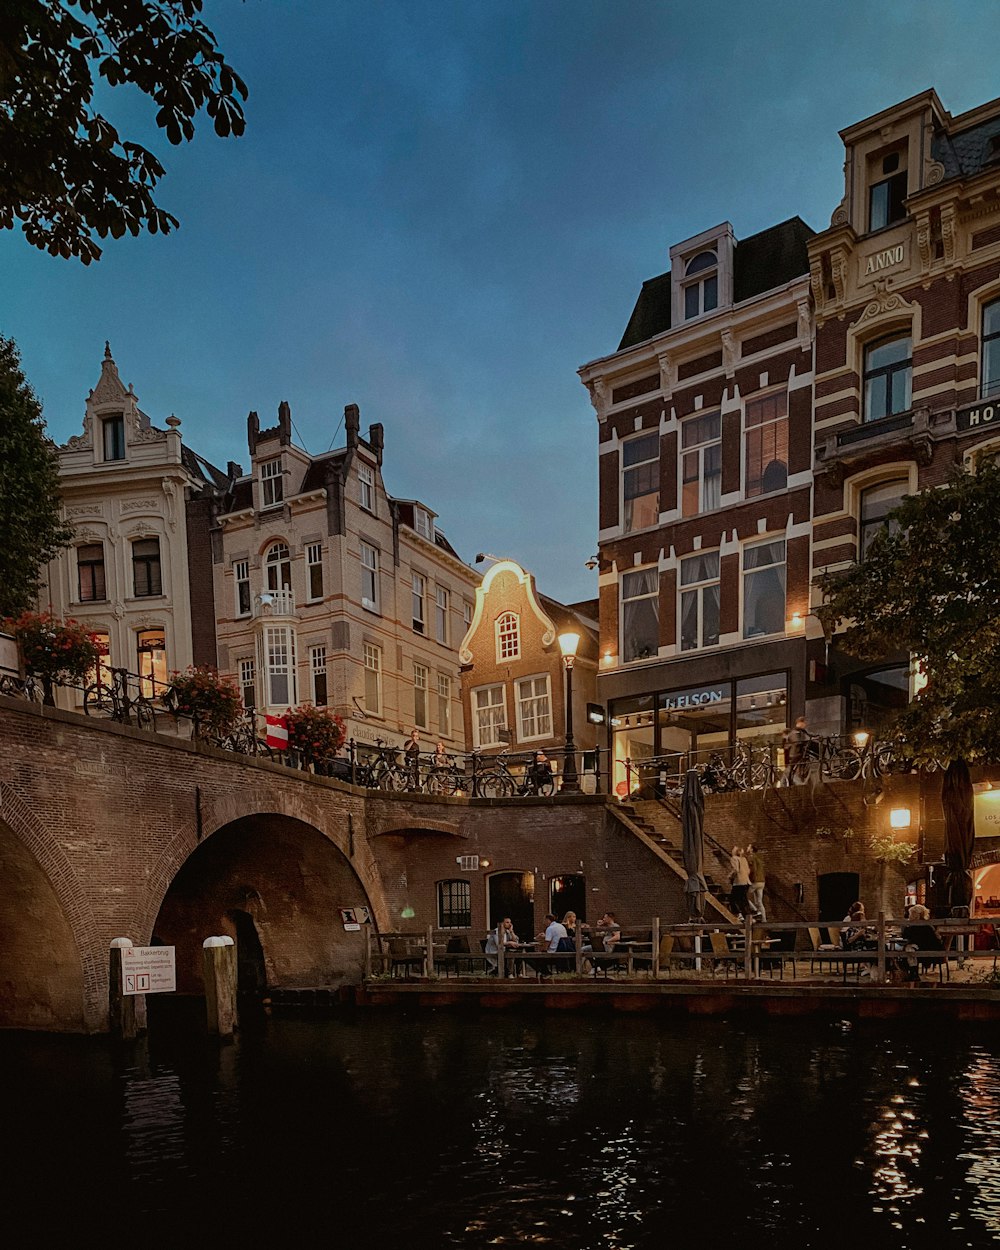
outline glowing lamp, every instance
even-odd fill
[[[890,811],[889,818],[889,823],[891,828],[896,829],[906,829],[910,827],[911,821],[911,812],[909,808],[894,808]]]
[[[853,740],[858,749],[863,750],[869,740],[870,734],[864,730],[859,730],[853,734]]]

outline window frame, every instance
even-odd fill
[[[720,645],[721,639],[721,550],[715,549],[695,552],[681,558],[678,569],[678,650],[682,653],[692,653]],[[705,617],[704,592],[714,587],[719,588],[716,607],[718,631],[714,642],[704,642]],[[689,583],[684,583],[684,564],[715,556],[716,570],[713,576],[697,579]],[[684,646],[685,596],[694,595],[696,600],[697,640],[693,646]]]
[[[757,498],[787,490],[789,465],[788,392],[786,386],[761,395],[747,399],[744,406],[743,423],[744,481],[744,498]],[[784,467],[784,481],[778,486],[764,490],[766,475],[764,447],[765,431],[770,431],[774,426],[778,428],[773,444],[774,457],[767,465],[778,463]],[[756,453],[759,457],[759,471],[756,479],[751,479],[751,445],[755,435],[759,437],[760,445]],[[774,415],[763,415],[766,407],[776,402],[783,410]],[[760,409],[762,417],[751,425],[750,419]],[[783,451],[785,459],[779,460],[778,455]]]
[[[980,395],[982,399],[993,398],[1000,395],[1000,296],[983,304],[980,317],[981,343]],[[989,388],[986,373],[988,352],[988,345],[994,346],[996,354],[996,371],[994,385]],[[997,329],[987,334],[986,329],[987,314],[995,310]]]
[[[450,590],[446,587],[437,584],[435,588],[435,641],[448,647],[450,634],[449,627],[450,605]]]
[[[657,526],[659,522],[660,504],[660,434],[657,428],[623,440],[621,446],[620,503],[623,532],[630,533]],[[626,465],[629,448],[636,448],[643,442],[649,442],[655,449],[655,454]],[[638,518],[633,515],[637,504],[651,499],[656,502],[651,506],[652,518],[640,523],[642,512]],[[653,466],[652,473],[653,489],[637,493],[630,493],[634,482],[638,486],[649,474],[649,466]]]
[[[244,709],[248,711],[255,710],[257,703],[256,674],[257,670],[255,657],[242,657],[237,662],[238,677]],[[248,690],[250,694],[250,701],[246,700]]]
[[[622,570],[620,579],[619,592],[620,618],[620,654],[624,663],[629,664],[643,662],[657,657],[659,650],[659,638],[660,616],[659,612],[660,572],[657,564],[642,567]],[[652,605],[656,629],[654,645],[648,649],[648,654],[638,653],[630,657],[627,653],[625,629],[626,629],[627,604],[648,602]],[[653,589],[637,595],[625,596],[627,579],[640,575],[653,575],[654,581]]]
[[[862,376],[863,424],[890,418],[911,411],[912,403],[913,337],[911,327],[902,332],[892,332],[864,344],[862,355]],[[869,365],[869,358],[873,353],[894,343],[905,341],[909,344],[909,354],[905,359],[874,367]],[[871,415],[871,401],[870,384],[877,380],[884,382],[884,401],[887,409],[876,416]],[[904,374],[906,379],[906,402],[899,408],[892,408],[895,376]]]
[[[414,570],[411,577],[411,615],[413,632],[425,637],[427,632],[426,611],[427,579],[425,575]]]
[[[259,635],[260,645],[260,670],[263,681],[265,702],[268,707],[294,707],[297,703],[297,642],[295,630],[288,625],[266,625]],[[275,698],[275,684],[282,676],[287,677],[286,698]],[[283,663],[275,663],[279,655],[283,657]]]
[[[438,722],[439,733],[441,737],[450,737],[452,730],[451,703],[453,695],[452,679],[450,675],[438,672],[436,683]]]
[[[166,646],[165,631],[162,627],[149,626],[136,630],[135,634],[136,662],[140,693],[148,699],[154,698],[165,690],[168,684],[167,650]],[[150,645],[143,646],[143,638],[161,640],[161,644],[158,648]],[[143,663],[144,654],[152,657],[149,662],[149,672],[145,671]]]
[[[718,310],[719,304],[720,266],[717,246],[706,246],[700,248],[688,258],[684,258],[684,276],[680,282],[681,294],[681,310],[684,323]],[[689,311],[689,293],[695,294],[695,311]],[[705,257],[711,258],[711,263],[697,264]],[[711,302],[709,302],[709,292],[711,292]]]
[[[716,409],[705,412],[692,413],[681,419],[678,458],[678,496],[681,515],[686,518],[704,515],[721,507],[722,491],[722,433],[721,410]],[[710,419],[716,423],[717,432],[686,447],[684,441],[686,431]],[[697,482],[697,507],[690,511],[685,491],[685,484]],[[712,449],[717,449],[717,468],[710,474],[706,474],[706,456]],[[717,501],[711,504],[706,503],[709,481],[717,484]],[[693,477],[687,477],[689,457],[697,466],[697,474]]]
[[[867,219],[868,233],[875,233],[905,221],[908,215],[905,206],[908,190],[908,172],[905,147],[897,147],[891,151],[878,153],[869,158],[868,174]],[[875,195],[885,187],[884,219],[875,222]],[[895,155],[898,159],[896,168],[887,173],[885,165]],[[873,169],[877,161],[881,163],[880,177],[873,177]]]
[[[249,617],[252,613],[252,599],[250,585],[249,560],[236,560],[232,564],[234,583],[235,614],[236,618]]]
[[[363,608],[375,613],[380,613],[379,579],[380,569],[379,548],[365,541],[361,541],[360,548],[361,588],[361,604]],[[366,594],[367,589],[371,594]]]
[[[472,925],[471,892],[471,881],[467,878],[440,879],[436,884],[436,894],[438,929],[443,930],[452,930],[471,929]]]
[[[506,734],[509,730],[505,685],[501,683],[491,683],[486,685],[475,687],[470,691],[470,707],[473,723],[473,736],[474,746],[476,750],[505,745],[506,738],[501,736],[501,730]],[[499,691],[499,701],[494,701],[491,697],[488,703],[480,705],[480,695],[492,695]],[[499,720],[492,716],[483,721],[480,716],[481,712],[492,713],[498,710],[502,713]],[[484,727],[489,729],[488,740],[484,737],[483,731]]]
[[[365,713],[378,717],[382,716],[383,693],[382,688],[382,666],[383,650],[379,645],[365,641],[363,645],[363,662],[365,679],[364,692]],[[371,697],[374,693],[374,705]]]
[[[429,668],[418,661],[413,661],[414,708],[414,726],[422,730],[429,730],[429,702],[428,698],[429,684]]]
[[[359,460],[358,469],[359,495],[359,505],[366,511],[375,515],[375,479],[374,468],[363,460]]]
[[[101,418],[102,450],[102,462],[106,463],[119,462],[126,460],[126,445],[124,413],[106,415]]]
[[[259,463],[259,477],[261,488],[261,509],[267,509],[280,506],[284,503],[282,461],[280,456]]]
[[[886,525],[888,512],[899,506],[905,496],[911,493],[909,477],[899,476],[869,483],[858,490],[858,535],[857,558],[858,563],[863,563],[875,537]],[[874,493],[894,486],[902,488],[897,497],[883,516],[865,518],[866,497],[870,498]]]
[[[787,538],[783,535],[774,535],[769,537],[757,538],[753,541],[744,543],[742,548],[740,565],[741,579],[741,636],[744,641],[756,641],[783,636],[786,629],[787,599]],[[747,615],[748,589],[750,579],[778,568],[782,569],[782,610],[780,627],[774,631],[748,633],[749,624]],[[782,560],[748,569],[746,563],[748,553],[761,548],[780,543],[782,548]]]
[[[272,593],[284,591],[291,593],[291,551],[289,545],[281,539],[270,544],[264,554],[265,584],[265,590]]]
[[[520,615],[512,611],[504,611],[496,619],[494,625],[496,657],[496,664],[506,664],[518,661],[521,657],[520,626]]]
[[[414,505],[414,528],[415,532],[429,542],[433,543],[435,539],[434,530],[434,523],[428,510],[418,505]]]
[[[108,601],[106,563],[103,540],[95,543],[80,544],[76,547],[78,603],[104,602]],[[92,593],[84,595],[84,583],[83,572],[85,568],[91,573]],[[81,552],[94,550],[100,548],[100,559],[92,559],[81,560]]]
[[[133,598],[163,597],[160,537],[154,535],[135,539],[131,544],[132,578]],[[155,544],[155,554],[138,555],[137,549],[144,544],[151,545]],[[140,589],[140,571],[142,571],[147,589]]]
[[[327,649],[325,644],[316,644],[309,647],[308,651],[310,680],[313,704],[317,707],[327,707],[329,698],[327,659]]]
[[[306,544],[306,570],[307,602],[321,602],[324,597],[324,582],[323,549],[321,542]],[[318,592],[316,584],[318,576]]]
[[[518,742],[528,742],[552,737],[554,732],[550,673],[539,673],[517,678],[513,685]],[[536,732],[526,732],[525,704],[537,703],[543,700],[545,704],[545,711],[534,709],[531,717],[532,721],[541,721],[543,717],[547,720],[547,728],[536,726]],[[542,694],[533,690],[526,697],[522,695],[522,685],[542,681],[544,688]]]

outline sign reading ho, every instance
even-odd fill
[[[175,946],[139,947],[122,947],[122,994],[127,995],[168,992],[176,992]]]
[[[722,688],[687,691],[674,695],[667,695],[663,706],[667,710],[679,710],[704,706],[721,703],[726,695]]]
[[[1000,423],[1000,400],[989,403],[979,404],[964,410],[960,410],[957,414],[957,428],[960,432],[996,422]]]

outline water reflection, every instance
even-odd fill
[[[7,1072],[15,1072],[7,1125],[25,1160],[43,1156],[60,1186],[57,1204],[36,1170],[22,1164],[15,1170],[14,1205],[41,1243],[53,1235],[103,1234],[124,1220],[146,1239],[289,1241],[362,1238],[372,1250],[535,1245],[570,1250],[642,1250],[684,1243],[796,1250],[859,1240],[885,1248],[994,1245],[1000,1232],[1000,1166],[994,1149],[1000,1122],[1000,1043],[955,1026],[919,1032],[782,1020],[757,1029],[718,1020],[677,1022],[646,1017],[354,1013],[327,1020],[275,1020],[221,1048],[189,1024],[117,1053],[102,1042],[0,1035]]]

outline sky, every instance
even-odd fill
[[[156,200],[182,223],[171,235],[105,241],[103,259],[89,267],[38,252],[16,231],[0,232],[0,333],[15,340],[56,442],[80,432],[87,392],[97,383],[105,340],[154,425],[176,413],[186,442],[216,464],[248,463],[245,416],[252,409],[270,426],[283,399],[290,403],[297,442],[314,455],[343,444],[343,406],[358,403],[363,434],[374,421],[385,425],[384,479],[390,494],[427,503],[459,554],[471,563],[477,551],[514,559],[535,573],[540,591],[568,603],[596,596],[598,576],[584,567],[597,546],[597,421],[576,369],[616,349],[643,280],[668,270],[670,246],[728,219],[741,239],[796,214],[823,230],[843,193],[841,129],[930,86],[954,114],[995,97],[1000,8],[995,0],[755,0],[337,0],[205,0],[204,19],[250,89],[244,138],[219,140],[203,116],[195,141],[174,149],[152,123],[154,108],[131,87],[105,91],[100,106],[122,132],[152,148],[167,169]]]

